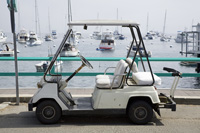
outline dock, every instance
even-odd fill
[[[175,92],[175,96],[174,96],[176,104],[187,104],[196,105],[200,105],[200,90],[196,89],[177,89]],[[0,103],[5,102],[15,102],[16,100],[16,90],[13,88],[6,88],[4,89],[0,89]],[[84,97],[91,96],[92,92],[93,92],[93,88],[67,88],[67,91],[71,93],[73,97]],[[37,90],[37,88],[21,88],[20,90],[19,88],[19,92],[20,102],[23,103],[27,103]],[[163,93],[169,95],[170,91],[170,89],[164,88],[162,89],[158,89],[158,93]]]

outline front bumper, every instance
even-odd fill
[[[159,98],[161,102],[159,105],[159,108],[167,108],[172,110],[170,111],[176,111],[176,102],[170,97],[169,97],[166,95],[162,93],[160,93]]]

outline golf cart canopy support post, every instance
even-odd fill
[[[55,62],[61,51],[64,46],[67,39],[72,31],[72,29],[69,29],[65,35],[57,51],[52,59],[50,64],[46,71],[45,72],[43,77],[45,82],[50,83],[53,81],[47,81],[46,78],[47,73],[49,72],[51,76],[62,76],[60,75],[52,75],[50,72],[50,71],[52,68]]]

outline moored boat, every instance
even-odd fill
[[[17,38],[18,42],[24,44],[29,40],[29,36],[30,36],[27,30],[24,29],[20,30],[20,31],[17,36]]]
[[[102,31],[102,36],[101,41],[99,47],[100,49],[111,50],[115,49],[116,43],[115,44],[114,39],[113,32],[108,30],[103,32]]]
[[[3,31],[0,31],[0,42],[5,42],[7,38],[7,37]]]

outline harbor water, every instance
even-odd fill
[[[99,47],[100,40],[91,39],[87,36],[84,36],[84,38],[79,40],[77,47],[81,53],[85,57],[126,57],[127,51],[126,47],[130,44],[131,37],[128,37],[124,40],[116,40],[116,45],[115,50],[110,51],[104,50],[106,51],[98,51],[95,49]],[[161,42],[159,38],[152,40],[144,40],[145,45],[147,50],[152,52],[152,57],[168,57],[173,58],[180,57],[186,57],[180,54],[181,44],[176,43],[172,38],[170,42]],[[47,57],[49,53],[47,52],[52,50],[52,53],[55,53],[61,42],[64,35],[59,35],[58,38],[53,41],[49,42],[45,42],[45,40],[41,46],[36,46],[32,47],[17,43],[17,48],[20,52],[17,57]],[[163,67],[170,67],[184,73],[195,73],[195,67],[181,66],[179,62],[151,62],[152,69],[154,73],[167,72],[163,71]],[[90,77],[86,76],[75,76],[68,84],[69,87],[90,87],[90,88],[95,86],[95,77],[93,76]],[[85,66],[80,72],[103,72],[108,67],[115,67],[118,62],[108,62],[102,61],[104,62],[90,61],[94,69],[90,69]],[[196,89],[200,89],[200,78],[192,77],[185,77],[181,78],[177,88],[182,89],[191,88]],[[41,77],[37,76],[19,76],[19,88],[35,88]],[[19,72],[36,72],[35,64],[39,63],[41,61],[19,61],[18,64],[19,68]],[[15,77],[0,76],[0,89],[7,88],[15,88]],[[81,65],[81,61],[64,61],[63,66],[62,72],[73,72]],[[14,72],[14,61],[0,61],[0,72]],[[173,82],[174,77],[161,77],[162,81],[162,85],[156,87],[158,88],[170,88]],[[12,41],[12,35],[8,35],[8,41]],[[139,70],[143,70],[140,64],[139,65]],[[66,79],[68,77],[62,77]],[[112,72],[112,70],[109,71]]]

